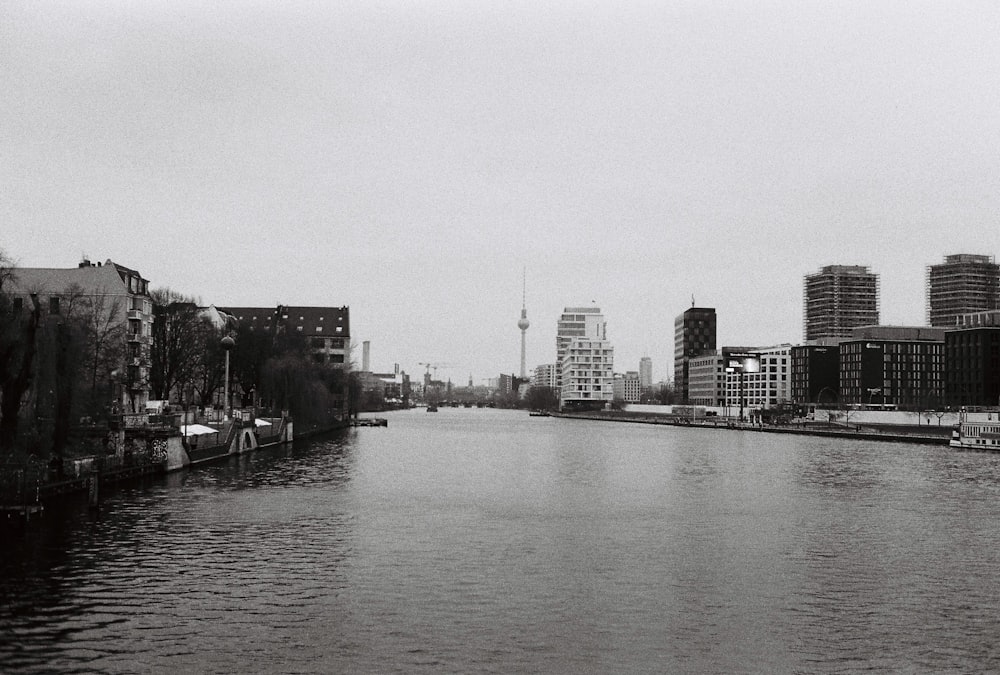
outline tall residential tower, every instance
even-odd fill
[[[850,337],[852,328],[863,326],[877,325],[879,321],[879,277],[864,266],[831,265],[823,267],[819,272],[805,276],[804,289],[804,336],[806,341],[824,338]]]
[[[930,327],[956,328],[959,315],[1000,309],[1000,267],[990,255],[956,254],[946,256],[942,264],[927,266],[927,316]]]

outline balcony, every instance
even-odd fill
[[[130,320],[137,320],[141,321],[144,317],[143,312],[139,309],[129,309],[127,312],[127,318]]]

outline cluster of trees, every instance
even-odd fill
[[[0,458],[15,453],[62,456],[71,445],[73,432],[87,425],[100,425],[136,404],[130,395],[147,388],[151,399],[166,400],[187,408],[205,408],[216,404],[224,388],[226,352],[229,346],[231,404],[238,406],[259,405],[277,415],[286,410],[305,426],[325,424],[346,414],[350,390],[347,371],[315,361],[305,339],[296,333],[265,334],[234,325],[216,327],[204,317],[195,301],[167,289],[151,293],[154,317],[151,347],[145,370],[132,361],[140,356],[136,342],[130,342],[121,299],[84,293],[80,288],[68,288],[55,305],[12,293],[17,269],[0,250]]]

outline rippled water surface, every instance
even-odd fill
[[[125,672],[460,673],[987,671],[1000,669],[1000,457],[924,446],[527,417],[523,412],[470,409],[392,413],[388,428],[361,428],[335,437],[253,455],[107,493],[99,515],[74,504],[51,510],[21,538],[5,535],[0,560],[0,672]]]

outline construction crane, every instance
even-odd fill
[[[432,368],[434,371],[434,379],[436,379],[436,372],[439,367],[444,368],[449,367],[453,364],[448,363],[436,362],[421,362],[417,365],[426,366],[425,379],[430,377],[430,372]]]

